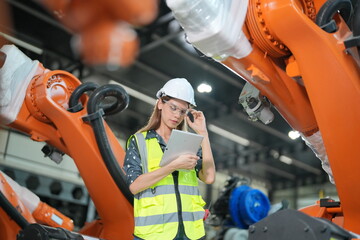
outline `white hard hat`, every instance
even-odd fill
[[[196,104],[194,98],[194,91],[190,83],[184,78],[175,78],[170,80],[157,92],[156,97],[159,98],[163,96],[168,96],[170,97],[179,99],[187,102],[194,106],[196,106]]]

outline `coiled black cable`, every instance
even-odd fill
[[[116,99],[115,103],[113,104],[111,109],[108,109],[107,114],[114,114],[122,111],[128,107],[129,101],[129,97],[125,90],[121,86],[112,84],[107,84],[109,85],[104,85],[96,89],[90,96],[87,106],[89,116],[88,118],[91,125],[93,129],[98,146],[104,162],[110,174],[114,180],[120,190],[131,204],[133,201],[133,196],[128,187],[125,180],[125,174],[120,167],[114,155],[108,140],[106,132],[101,114],[103,109],[101,107],[101,103],[104,99],[108,97],[112,97]],[[94,116],[96,117],[89,117]]]
[[[325,26],[331,22],[333,18],[336,13],[340,12],[340,14],[344,20],[348,25],[350,28],[350,21],[353,14],[353,6],[351,0],[328,0],[320,9],[316,17],[316,24],[321,27]],[[335,32],[337,29],[332,28],[329,30],[324,29],[325,31],[330,32]]]
[[[99,87],[99,85],[95,83],[91,82],[87,82],[82,84],[75,89],[71,96],[69,100],[69,107],[68,111],[72,112],[76,112],[80,111],[84,108],[83,107],[80,101],[81,96],[86,92],[91,91],[93,91]],[[104,111],[106,116],[107,115],[112,113],[110,112],[116,111],[117,106],[118,107],[116,102],[112,104],[107,104],[101,103],[101,107]]]
[[[95,83],[91,82],[86,82],[77,87],[71,95],[69,101],[69,111],[74,112],[76,112],[82,110],[83,107],[79,100],[84,93],[88,91],[94,91],[97,87],[98,89],[99,85]]]

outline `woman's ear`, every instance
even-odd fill
[[[157,102],[157,106],[158,110],[162,110],[162,109],[164,105],[163,101],[160,99],[158,99]]]

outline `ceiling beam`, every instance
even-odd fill
[[[170,33],[170,34],[160,38],[152,42],[145,45],[140,48],[140,54],[143,54],[167,42],[184,34],[184,32],[182,31],[176,31],[178,32]]]
[[[268,189],[271,189],[272,185],[271,181],[255,173],[249,171],[245,171],[241,169],[235,168],[237,169],[232,168],[232,169],[223,170],[219,170],[219,172],[221,172],[227,175],[231,175],[230,176],[235,174],[249,179],[251,180],[249,181],[254,180],[264,183]]]
[[[147,72],[151,74],[164,81],[164,82],[169,80],[173,78],[173,76],[171,76],[167,75],[151,66],[150,66],[147,64],[143,63],[138,60],[136,60],[134,64],[134,65]],[[200,94],[195,91],[195,96],[213,105],[218,108],[224,108],[225,105],[222,103],[217,101],[212,98],[208,97],[203,94]]]
[[[233,112],[232,110],[232,114],[237,115],[235,116],[244,121],[245,121],[251,125],[270,134],[279,138],[284,141],[289,143],[293,143],[293,140],[292,140],[285,134],[277,130],[262,123],[258,121],[251,121],[248,116],[244,114],[234,110]]]
[[[288,179],[294,181],[296,178],[297,177],[293,174],[289,173],[277,168],[271,166],[267,164],[261,162],[257,162],[256,165],[257,167],[261,167],[262,168],[266,171]]]
[[[239,88],[240,89],[242,89],[244,85],[241,81],[244,80],[240,77],[239,76],[237,80],[236,77],[238,76],[231,77],[220,71],[216,69],[202,60],[197,56],[190,54],[179,47],[169,42],[165,41],[163,45],[164,46],[168,48],[174,52],[185,58],[191,62],[199,66],[204,70],[209,72],[232,85]],[[161,39],[162,37],[156,34],[152,35],[155,40]]]
[[[71,31],[58,21],[38,11],[33,9],[18,1],[10,0],[6,0],[6,2],[7,2],[15,7],[16,7],[38,18],[43,21],[52,25],[68,33],[73,34],[72,31]]]

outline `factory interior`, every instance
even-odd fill
[[[258,19],[262,12],[270,32],[281,44],[276,51],[259,44],[262,58],[250,58],[245,55],[241,64],[231,54],[215,55],[206,51],[228,43],[222,40],[217,46],[205,41],[194,42],[197,21],[200,25],[209,17],[226,11],[237,16],[230,8],[239,8],[233,0],[192,1],[184,0],[167,0],[105,1],[101,4],[95,0],[89,1],[5,0],[0,2],[0,46],[10,46],[5,60],[9,62],[9,51],[20,51],[16,57],[27,56],[34,64],[41,63],[44,69],[55,71],[66,79],[76,79],[76,85],[93,83],[97,86],[116,86],[126,92],[128,104],[120,111],[100,117],[104,123],[110,143],[118,146],[113,155],[124,154],[129,137],[147,124],[157,98],[156,93],[169,79],[184,78],[193,86],[197,110],[204,114],[216,170],[216,181],[211,184],[199,183],[200,193],[205,202],[204,208],[210,212],[204,221],[206,240],[313,239],[360,239],[360,207],[356,199],[360,198],[360,190],[356,181],[359,164],[358,148],[360,128],[356,121],[360,116],[360,110],[356,102],[360,97],[360,40],[360,8],[357,1],[286,0],[249,1],[243,30],[253,47],[258,43],[249,26],[251,5],[258,6]],[[130,208],[124,194],[116,188],[110,193],[115,180],[108,186],[108,179],[114,178],[111,172],[106,174],[106,181],[100,178],[104,163],[99,166],[91,165],[97,162],[84,156],[100,155],[90,123],[98,116],[84,114],[83,110],[66,115],[40,95],[40,81],[38,76],[29,88],[24,85],[23,96],[11,101],[23,103],[20,114],[9,121],[4,115],[9,114],[12,119],[14,107],[8,108],[0,102],[0,165],[1,181],[8,181],[14,188],[27,189],[39,200],[61,215],[71,227],[53,225],[54,229],[67,229],[71,234],[82,233],[80,238],[61,238],[43,234],[37,227],[47,225],[45,221],[33,219],[34,227],[39,233],[36,239],[128,239],[132,239],[133,218],[127,215]],[[335,5],[338,12],[333,14],[331,23],[341,30],[346,19],[349,27],[343,29],[351,33],[351,42],[339,37],[341,31],[330,33],[314,24],[315,14],[320,11],[322,4]],[[9,215],[1,199],[0,212],[0,239],[30,239],[23,236],[30,233],[16,220],[4,217]],[[286,28],[286,21],[280,19],[283,6],[296,9],[302,21],[297,27],[300,35],[289,40],[281,30]],[[297,44],[296,39],[307,34],[317,35],[319,40],[311,35],[312,42]],[[198,7],[199,17],[176,9],[186,5],[189,9]],[[111,208],[114,212],[127,208],[122,219],[111,220]],[[10,85],[0,82],[0,96],[6,98],[6,91],[17,83]],[[302,220],[296,211],[313,205],[318,206],[304,211],[309,219]],[[131,18],[134,6],[145,9],[142,15]],[[120,222],[128,233],[111,233]],[[116,6],[122,14],[116,19],[108,16]],[[320,130],[324,140],[312,142],[311,138]],[[235,30],[224,23],[225,34],[234,35]],[[264,59],[271,59],[264,69],[255,64]],[[104,50],[116,46],[112,56],[104,56]],[[93,26],[83,30],[82,21],[93,21]],[[117,24],[118,32],[112,34],[109,22]],[[5,72],[6,61],[0,70],[0,78],[8,77]],[[256,98],[256,108],[247,101],[249,95]],[[32,104],[28,117],[24,115],[24,108]],[[311,52],[311,45],[317,45],[319,53]],[[91,90],[80,101],[89,101]],[[104,106],[114,100],[103,97]],[[314,66],[318,60],[329,67]],[[54,77],[48,85],[62,82]],[[249,63],[250,67],[244,70],[238,67]],[[7,197],[17,210],[21,208],[13,203],[14,199]],[[293,82],[280,82],[285,76]],[[333,64],[328,64],[333,56],[337,57]],[[329,160],[334,176],[329,174]],[[309,83],[319,77],[317,85]],[[54,114],[46,116],[52,106]],[[283,224],[284,234],[277,232]],[[276,70],[268,75],[269,66]],[[80,47],[81,40],[89,44]],[[279,88],[290,89],[288,94]],[[330,220],[325,223],[317,218]],[[0,186],[0,192],[7,190]]]

